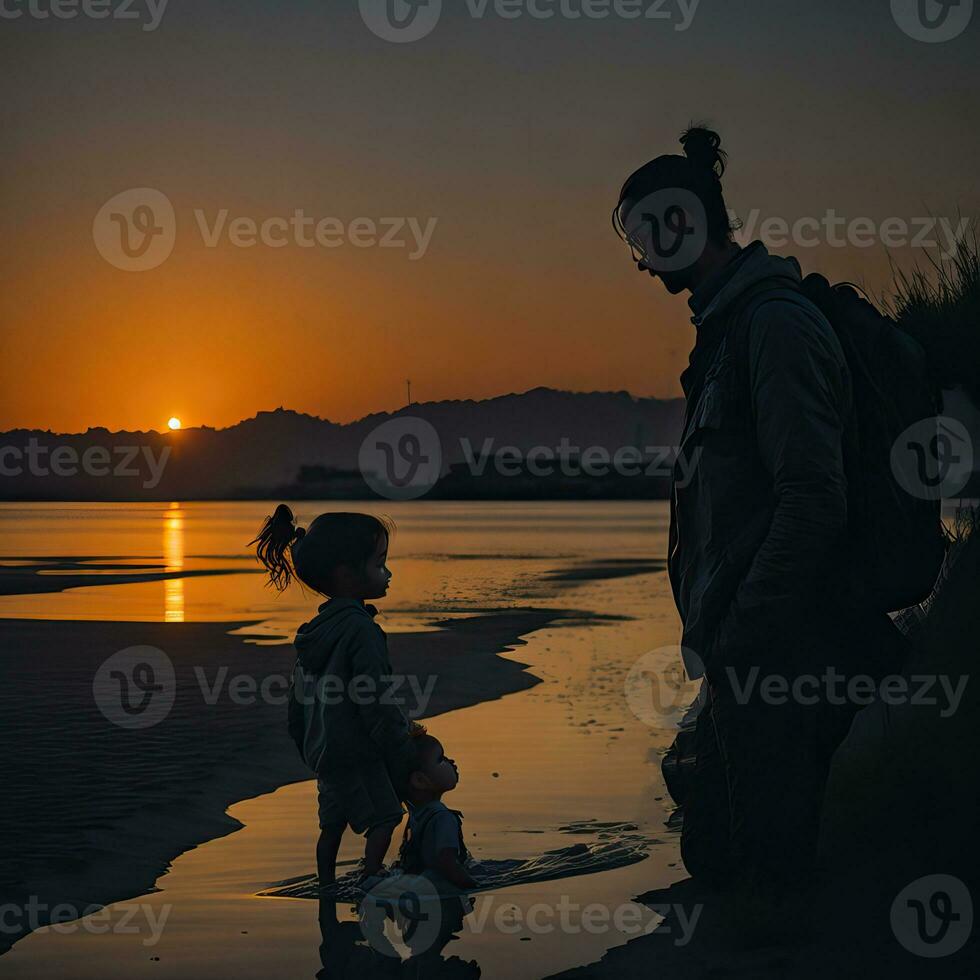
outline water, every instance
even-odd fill
[[[504,655],[525,664],[543,683],[529,690],[431,719],[430,726],[461,766],[461,784],[446,802],[464,812],[467,840],[478,859],[525,859],[593,836],[571,836],[559,828],[578,821],[627,822],[649,841],[648,858],[627,867],[556,881],[517,886],[484,896],[442,956],[477,961],[484,977],[532,978],[589,962],[657,923],[654,914],[631,903],[634,896],[683,877],[675,840],[663,827],[669,809],[657,764],[672,735],[672,714],[635,716],[623,693],[629,669],[648,652],[677,643],[679,626],[663,571],[615,577],[554,576],[613,561],[663,558],[667,544],[665,503],[418,503],[354,507],[389,514],[399,526],[391,547],[392,591],[382,604],[386,631],[423,630],[431,621],[491,609],[547,606],[606,614],[615,618],[596,625],[561,621],[525,637],[526,644]],[[95,931],[84,923],[31,935],[2,960],[5,975],[25,977],[65,972],[77,978],[130,978],[143,972],[183,979],[209,975],[312,977],[320,965],[316,902],[256,896],[277,882],[311,873],[316,832],[314,786],[304,782],[231,808],[245,829],[182,855],[129,922],[138,931]],[[108,564],[128,566],[127,574],[167,573],[167,580],[75,588],[65,593],[0,597],[0,616],[162,622],[258,623],[269,643],[290,634],[317,604],[297,591],[278,598],[265,589],[245,546],[270,506],[253,502],[179,505],[9,505],[0,507],[5,564],[82,557],[91,578],[120,573]],[[359,842],[347,840],[340,860],[358,857]],[[178,579],[179,573],[221,571],[234,573]],[[296,505],[302,519],[316,514],[318,505]],[[117,905],[107,915],[116,924],[127,914]],[[52,568],[48,575],[76,574],[76,569]],[[157,939],[150,923],[165,922]]]
[[[279,597],[266,587],[247,545],[272,507],[268,503],[239,502],[183,504],[0,504],[1,566],[36,560],[49,562],[69,556],[86,566],[61,573],[54,567],[41,575],[82,574],[95,578],[120,574],[119,565],[130,566],[129,576],[168,573],[167,580],[26,596],[0,596],[0,618],[157,622],[219,622],[260,619],[277,624],[290,634],[316,604],[298,589]],[[390,547],[389,566],[394,575],[391,592],[383,604],[386,629],[416,629],[423,618],[464,610],[511,607],[546,594],[539,577],[574,560],[663,557],[667,515],[666,504],[605,503],[527,504],[417,502],[385,504],[349,504],[342,507],[394,517],[398,528]],[[293,509],[301,523],[308,524],[326,505],[299,503]],[[217,570],[236,574],[203,575]]]

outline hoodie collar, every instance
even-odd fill
[[[378,609],[373,604],[367,603],[363,600],[343,597],[339,597],[329,599],[318,607],[318,615],[322,615],[326,613],[334,613],[346,608],[356,608],[364,610],[373,618],[377,617]]]
[[[800,267],[795,259],[770,255],[762,242],[756,241],[739,252],[732,260],[695,290],[689,300],[689,305],[694,315],[692,321],[697,329],[697,339],[687,367],[681,376],[680,381],[691,410],[706,376],[729,326],[727,314],[740,297],[763,282],[774,286],[797,287],[801,281]]]
[[[723,268],[712,276],[692,293],[689,304],[694,314],[692,321],[699,330],[707,322],[723,314],[739,296],[762,281],[783,280],[788,287],[797,286],[801,281],[800,266],[796,259],[772,256],[761,241],[755,241],[744,249]]]
[[[377,608],[360,600],[348,598],[333,598],[322,604],[313,620],[302,625],[297,631],[294,642],[300,661],[306,669],[318,672],[324,669],[338,643],[355,628],[356,622],[363,617],[373,619],[377,614]]]

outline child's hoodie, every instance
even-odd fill
[[[399,705],[391,703],[390,666],[385,632],[373,621],[378,609],[357,599],[337,598],[320,605],[316,618],[300,627],[294,641],[298,655],[293,675],[289,704],[289,730],[307,764],[317,775],[325,778],[381,760],[397,775],[412,762],[408,719]]]

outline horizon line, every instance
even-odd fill
[[[611,396],[627,396],[635,402],[647,401],[667,403],[685,400],[683,396],[667,397],[634,395],[626,389],[612,390],[575,390],[539,385],[521,392],[513,391],[478,399],[444,399],[422,402],[414,401],[396,410],[380,410],[346,422],[337,422],[325,417],[280,406],[273,409],[259,409],[253,414],[221,428],[204,424],[193,426],[183,426],[178,430],[162,429],[120,429],[112,430],[103,425],[90,425],[84,430],[68,432],[44,428],[31,428],[20,426],[0,431],[4,435],[21,432],[36,433],[59,436],[81,436],[98,431],[104,431],[111,435],[135,434],[146,435],[152,434],[179,438],[182,433],[200,431],[224,432],[251,421],[257,420],[261,415],[290,414],[341,427],[356,425],[378,416],[397,416],[408,410],[442,405],[479,404],[515,397],[522,397],[539,392],[561,395],[580,396],[606,395]]]

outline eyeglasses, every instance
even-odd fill
[[[617,234],[630,248],[633,262],[639,264],[646,263],[649,267],[649,247],[645,244],[637,231],[628,231],[624,225],[620,213],[620,204],[612,212],[612,224]]]

